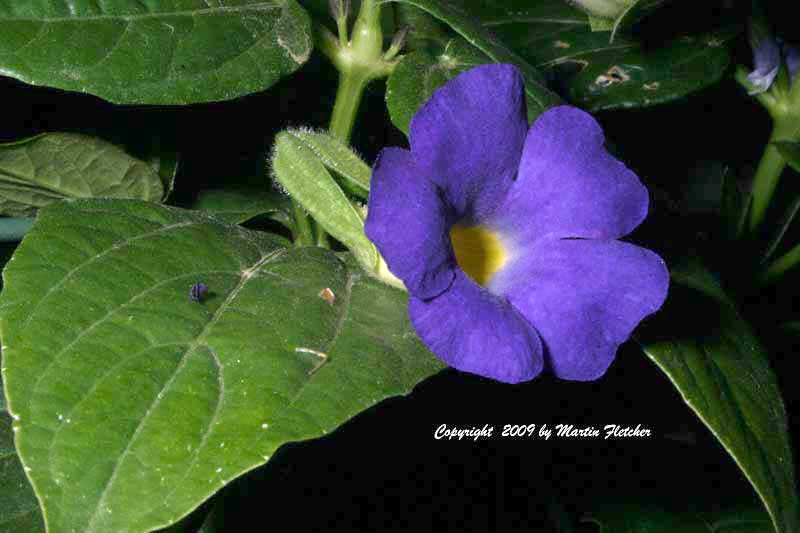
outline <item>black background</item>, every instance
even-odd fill
[[[724,450],[681,400],[678,392],[633,341],[621,347],[617,359],[603,379],[589,383],[564,382],[546,374],[526,384],[511,386],[449,370],[422,382],[409,396],[387,400],[359,415],[325,438],[282,447],[267,465],[237,480],[212,501],[220,531],[414,530],[549,531],[563,514],[580,518],[607,501],[632,500],[679,510],[710,510],[756,500],[750,486]],[[687,189],[707,161],[721,161],[746,179],[757,161],[770,128],[767,115],[728,76],[720,83],[679,102],[639,111],[604,112],[598,115],[615,150],[651,190],[652,214],[631,238],[661,253],[668,262],[688,252],[708,255],[731,289],[738,289],[745,311],[768,346],[783,390],[793,432],[797,429],[800,407],[790,360],[798,355],[796,341],[774,328],[775,322],[792,317],[796,275],[775,289],[750,291],[745,281],[750,270],[747,245],[731,246],[720,239],[714,211],[686,206]],[[16,140],[42,131],[79,131],[121,142],[146,132],[176,143],[182,159],[171,204],[189,206],[199,190],[242,184],[269,187],[266,156],[275,133],[288,126],[325,127],[333,102],[336,73],[316,55],[301,71],[265,92],[229,102],[181,107],[118,107],[93,97],[29,86],[0,77],[0,141]],[[353,136],[353,144],[370,162],[384,145],[405,145],[405,137],[389,123],[383,100],[384,86],[380,81],[369,87]],[[600,426],[615,424],[648,427],[654,436],[642,439],[500,438],[503,424]],[[494,426],[494,438],[477,441],[434,440],[434,430],[443,423],[453,427]],[[696,5],[691,24],[699,28],[740,21],[741,8],[721,10],[722,3],[711,3],[698,14]],[[659,21],[646,20],[642,31],[657,38],[671,34],[676,20],[686,20],[684,6]],[[791,40],[797,27],[786,22],[783,3],[775,3],[771,13],[780,31]],[[778,197],[797,195],[797,175],[787,171]],[[743,39],[736,53],[738,62],[749,65],[749,53]],[[687,305],[684,316],[704,312],[688,299],[670,305]],[[585,523],[580,531],[597,530]]]

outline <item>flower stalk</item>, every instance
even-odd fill
[[[772,142],[781,139],[776,133],[778,129],[774,128],[760,160],[753,181],[751,207],[749,213],[749,229],[754,232],[762,221],[770,204],[780,178],[786,166],[786,162]]]
[[[787,163],[774,143],[778,141],[800,141],[800,83],[795,83],[798,67],[798,50],[774,36],[757,20],[753,20],[749,31],[753,55],[754,70],[750,73],[743,67],[738,67],[735,78],[752,96],[768,110],[773,122],[773,129],[756,171],[752,185],[747,227],[751,233],[755,233],[763,221],[767,212],[782,174]]]
[[[388,76],[398,61],[395,57],[402,47],[405,36],[405,31],[397,35],[387,53],[383,52],[383,36],[380,23],[380,3],[375,0],[363,0],[359,13],[354,23],[352,33],[348,35],[347,20],[350,4],[349,0],[331,0],[332,14],[337,23],[338,36],[334,36],[328,29],[322,26],[317,26],[317,39],[319,47],[340,73],[338,86],[329,126],[329,134],[348,145],[364,91],[370,81]],[[327,235],[321,225],[315,222],[316,243],[320,246],[328,247]]]

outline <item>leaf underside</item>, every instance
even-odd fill
[[[15,216],[33,216],[39,208],[66,198],[89,197],[104,197],[133,198],[157,202],[164,198],[164,180],[153,166],[128,155],[121,149],[103,140],[78,134],[64,133],[48,133],[10,144],[0,144],[0,214]]]

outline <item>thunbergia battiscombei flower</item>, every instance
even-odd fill
[[[751,95],[759,94],[768,91],[778,74],[784,62],[788,71],[790,81],[793,82],[800,66],[800,50],[787,44],[783,40],[772,35],[759,28],[751,28],[750,37],[753,54],[754,69],[746,78],[755,87],[749,91]]]
[[[456,369],[511,383],[531,380],[547,366],[561,379],[593,380],[605,373],[620,346],[643,318],[659,309],[666,297],[669,275],[663,260],[652,251],[619,241],[641,223],[648,211],[648,193],[635,174],[605,150],[602,129],[589,114],[570,106],[555,107],[542,114],[528,129],[522,77],[514,66],[494,64],[475,67],[442,86],[417,113],[410,124],[410,150],[384,147],[374,166],[365,231],[378,248],[392,273],[402,280],[410,294],[409,313],[415,331],[432,352]]]

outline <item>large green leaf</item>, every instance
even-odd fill
[[[594,523],[601,527],[601,533],[764,533],[771,533],[773,529],[769,516],[761,509],[746,507],[732,508],[711,513],[707,512],[677,512],[665,509],[659,505],[624,502],[611,505],[604,505],[592,511],[585,521]]]
[[[15,418],[17,447],[40,499],[50,532],[143,532],[175,522],[231,480],[266,461],[282,443],[322,436],[364,409],[389,396],[407,393],[416,383],[440,369],[442,364],[413,335],[407,316],[407,296],[342,263],[334,252],[314,247],[285,248],[283,239],[222,223],[203,214],[139,201],[94,199],[62,202],[44,209],[4,271],[5,285],[0,301],[0,331],[4,348],[4,378],[9,410]],[[202,280],[211,290],[202,303],[189,299],[189,287]]]
[[[479,22],[478,27],[516,54],[512,59],[498,59],[474,41],[461,36],[470,34],[452,25],[456,32],[449,32],[415,16],[411,44],[414,50],[404,57],[389,77],[386,96],[392,122],[406,133],[412,116],[437,88],[460,73],[476,65],[493,61],[517,62],[521,57],[527,66],[531,65],[557,79],[572,102],[591,111],[609,109],[648,106],[671,101],[714,83],[722,77],[730,61],[730,54],[727,43],[734,35],[730,32],[683,37],[656,47],[645,47],[635,38],[619,36],[611,43],[607,32],[592,32],[585,14],[561,0],[482,0],[477,2],[449,4],[449,9]],[[527,96],[531,121],[542,111],[529,89]],[[447,17],[420,3],[412,1],[447,22]],[[525,85],[537,88],[536,81],[528,76]],[[477,31],[474,21],[467,28]]]
[[[44,526],[39,508],[38,502],[27,478],[14,448],[12,429],[12,418],[6,413],[0,410],[0,495],[0,531],[18,533],[39,533],[44,531]]]
[[[134,198],[157,202],[162,200],[164,193],[162,178],[153,166],[130,156],[116,146],[96,138],[67,133],[48,133],[14,143],[0,145],[0,214],[31,216],[41,207],[65,198],[88,197],[103,197]]]
[[[304,63],[312,50],[309,17],[295,0],[239,0],[235,2],[207,2],[199,0],[175,0],[168,2],[117,0],[108,2],[47,0],[32,2],[2,0],[0,7],[0,73],[33,84],[91,93],[116,103],[173,104],[226,100],[265,89]]]
[[[487,59],[481,62],[511,63],[519,67],[525,80],[525,86],[531,118],[534,118],[549,108],[560,103],[560,98],[545,85],[543,76],[522,57],[509,49],[502,41],[497,39],[494,34],[483,27],[473,15],[471,2],[446,0],[395,0],[420,8],[445,23],[464,39],[483,53]]]
[[[711,275],[695,263],[688,269],[674,269],[673,280],[700,292],[682,293],[679,287],[672,290],[672,301],[660,314],[662,324],[660,336],[656,337],[653,330],[643,336],[643,347],[648,356],[665,372],[685,400],[735,460],[762,500],[777,530],[781,532],[800,531],[800,510],[795,485],[793,461],[784,406],[778,386],[764,349],[755,338],[748,325],[737,313]],[[687,305],[692,305],[694,310],[688,323],[683,323],[679,318]],[[687,298],[680,307],[675,303],[681,295]]]

